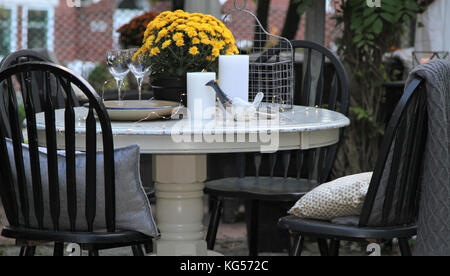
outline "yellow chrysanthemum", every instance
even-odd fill
[[[221,33],[222,35],[223,31],[223,28],[219,27],[220,26],[215,26],[215,28],[214,28],[216,32]]]
[[[201,18],[199,15],[192,15],[190,19],[195,22],[201,22],[202,19]]]
[[[147,39],[146,42],[145,42],[143,47],[147,49],[151,48],[153,45],[153,40],[149,39]]]
[[[166,40],[162,45],[162,49],[165,49],[171,45],[172,41],[173,40]]]
[[[153,57],[163,53],[168,56],[176,54],[182,62],[190,56],[188,62],[194,66],[205,68],[204,65],[205,59],[209,63],[207,70],[213,70],[216,64],[211,62],[217,61],[220,54],[232,55],[239,53],[232,33],[222,22],[211,15],[206,15],[198,13],[188,13],[181,10],[173,12],[168,11],[162,13],[149,23],[144,33],[143,45],[136,54],[149,56],[149,62],[157,64],[161,62],[161,58]],[[173,59],[170,64],[177,67],[180,65],[177,59]],[[167,51],[171,47],[180,47],[178,51]],[[187,51],[183,54],[179,51]]]
[[[205,31],[211,32],[213,31],[210,25],[209,25],[205,23],[206,24],[203,24],[201,25],[201,29]]]
[[[158,27],[156,28],[162,28],[166,25],[167,25],[168,22],[164,20],[162,20],[158,22],[156,26]]]
[[[220,50],[216,48],[213,48],[212,52],[212,56],[214,57],[218,57],[220,54]]]
[[[197,35],[201,38],[199,39],[208,39],[209,38],[208,35],[205,34],[207,33],[201,32]]]
[[[208,38],[203,38],[202,40],[201,38],[201,43],[207,45],[211,45],[212,43],[210,39]]]
[[[214,39],[213,41],[212,39],[212,44],[214,48],[221,50],[224,49],[225,43],[224,41],[220,41],[216,39]]]
[[[199,51],[197,47],[195,46],[193,47],[191,47],[189,51],[190,54],[193,55],[198,55],[199,53]]]
[[[179,47],[181,47],[185,45],[184,39],[180,39],[176,41],[176,45]]]
[[[174,14],[180,17],[180,16],[184,16],[187,14],[182,10],[178,10],[174,12]]]
[[[183,39],[184,37],[183,33],[177,32],[179,33],[175,33],[172,38],[173,38],[174,41],[177,41]]]
[[[165,37],[168,33],[168,30],[167,29],[163,29],[158,33],[158,37],[161,38]]]
[[[160,53],[160,51],[158,47],[156,47],[152,49],[150,53],[150,56],[154,56]]]
[[[176,29],[182,31],[184,31],[189,27],[185,24],[181,24],[177,26]]]
[[[185,30],[187,34],[190,38],[192,38],[198,35],[197,31],[193,28],[188,28]]]

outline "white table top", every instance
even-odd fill
[[[342,114],[328,110],[309,107],[294,106],[292,110],[280,114],[279,118],[274,120],[255,120],[248,122],[237,122],[230,120],[217,119],[212,121],[193,122],[188,118],[177,120],[140,122],[112,122],[112,130],[115,137],[114,143],[116,147],[132,144],[137,144],[141,146],[141,151],[145,153],[178,154],[188,154],[222,152],[250,152],[259,151],[263,142],[259,137],[251,140],[251,135],[258,136],[262,133],[269,135],[278,135],[279,144],[276,150],[304,149],[333,144],[337,142],[339,129],[350,125],[350,120]],[[85,131],[85,125],[88,109],[83,107],[75,108],[76,118],[76,131],[77,137],[84,137]],[[234,143],[227,140],[222,142],[218,140],[205,142],[206,138],[193,141],[185,140],[192,135],[204,136],[208,135],[233,136],[242,136],[241,140],[237,137]],[[58,141],[58,146],[64,147],[64,110],[56,110],[56,130],[62,141]],[[38,132],[42,135],[45,124],[45,114],[41,113],[36,116]],[[77,139],[77,149],[82,151],[84,139]],[[181,136],[186,138],[180,143]],[[305,138],[309,138],[306,144]],[[100,128],[98,124],[98,132]]]

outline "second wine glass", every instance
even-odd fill
[[[111,50],[107,52],[106,61],[109,71],[116,81],[118,89],[118,100],[120,101],[122,100],[121,93],[121,88],[123,84],[124,79],[130,71],[128,65],[131,58],[129,52],[126,50]]]
[[[130,49],[129,52],[130,57],[128,65],[129,68],[135,77],[138,83],[139,95],[139,100],[143,99],[142,98],[142,85],[145,75],[150,71],[150,67],[146,65],[144,59],[144,55],[142,54],[135,54],[137,53],[139,49]]]

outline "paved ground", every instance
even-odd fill
[[[244,256],[248,255],[248,250],[246,236],[246,229],[244,221],[240,221],[232,224],[221,224],[219,228],[217,240],[216,251],[225,255],[226,256]],[[364,256],[368,255],[365,251],[366,244],[344,242],[341,247],[341,255],[345,255],[350,256],[354,255],[359,256]],[[19,248],[15,246],[13,241],[0,237],[0,256],[17,256],[19,253]],[[110,256],[131,256],[131,249],[127,248],[122,249],[119,249],[102,251],[101,255]],[[319,254],[316,243],[313,241],[307,241],[305,245],[304,256],[318,256]],[[52,248],[49,246],[42,246],[37,248],[37,255],[45,256],[52,255]],[[395,244],[393,250],[391,246],[383,246],[383,255],[399,255],[398,248]],[[0,204],[0,229],[6,222],[4,212]],[[287,256],[287,253],[262,253],[263,256]]]

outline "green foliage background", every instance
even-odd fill
[[[378,122],[379,115],[384,93],[383,83],[391,81],[392,76],[387,73],[387,69],[383,63],[383,55],[391,50],[391,46],[397,46],[406,26],[412,21],[421,10],[415,0],[383,0],[380,8],[368,8],[366,1],[356,0],[348,0],[342,2],[336,17],[337,23],[343,27],[343,36],[336,41],[339,47],[339,54],[345,66],[350,79],[350,116],[352,123],[351,127],[346,130],[345,135],[335,168],[335,176],[364,172],[373,170],[378,154],[381,139],[384,134],[384,126]]]

